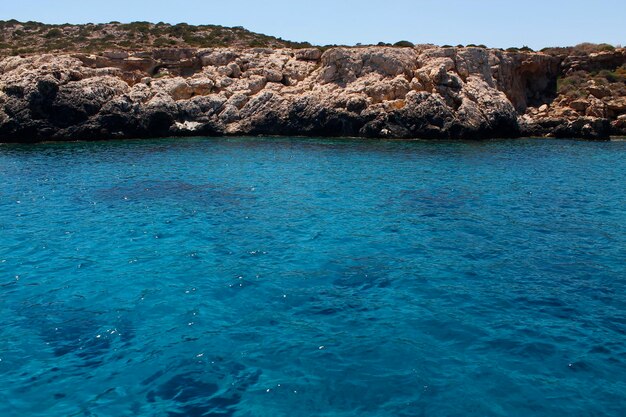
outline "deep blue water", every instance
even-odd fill
[[[187,139],[0,146],[0,416],[223,416],[626,416],[626,142],[599,143],[532,139],[475,143],[243,138],[239,139]]]

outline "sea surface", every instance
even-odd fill
[[[470,142],[371,141],[283,138],[196,138],[156,140],[15,145],[0,145],[0,417],[112,416],[220,417],[339,416],[626,416],[626,143],[535,139]]]

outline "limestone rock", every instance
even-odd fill
[[[613,98],[609,100],[606,101],[606,102],[607,109],[616,114],[621,115],[626,113],[626,97],[619,97],[617,98]]]
[[[597,98],[591,97],[590,99],[590,103],[585,112],[585,115],[588,116],[601,118],[606,117],[607,108],[606,104]]]
[[[322,55],[322,51],[316,48],[310,48],[308,49],[303,49],[296,51],[295,55],[297,60],[310,61],[319,61]]]
[[[588,106],[589,108],[589,102],[588,100],[578,99],[580,100],[575,100],[570,103],[569,104],[570,107],[575,110],[579,112],[583,112],[584,113],[587,108]]]
[[[235,106],[231,104],[227,104],[222,111],[219,116],[221,120],[225,123],[231,123],[236,121],[240,119],[240,116],[239,109]]]
[[[606,86],[601,85],[597,85],[597,84],[592,82],[591,84],[587,86],[587,90],[590,94],[599,99],[612,95],[610,89]]]
[[[568,60],[540,53],[510,52],[480,48],[441,48],[431,45],[419,45],[413,48],[372,47],[316,49],[220,48],[196,50],[190,48],[127,52],[112,51],[97,55],[82,54],[9,57],[0,60],[0,141],[31,141],[53,139],[133,137],[199,134],[266,134],[383,137],[462,138],[513,137],[524,135],[576,136],[597,139],[625,131],[626,97],[608,84],[589,83],[576,96],[556,95],[556,80],[563,72],[587,66],[601,70],[602,66],[618,64],[625,54],[604,54]]]

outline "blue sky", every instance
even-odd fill
[[[309,41],[316,44],[344,44],[390,42],[406,39],[415,43],[458,44],[484,44],[494,47],[527,46],[534,47],[573,45],[584,41],[626,44],[626,0],[594,1],[563,1],[537,0],[515,1],[478,0],[472,1],[450,0],[380,0],[376,1],[334,0],[287,1],[283,0],[222,0],[218,1],[210,0],[98,0],[0,0],[0,20],[16,19],[42,21],[48,23],[75,23],[143,20],[157,22],[204,24],[218,24],[228,26],[243,26],[251,30],[296,41]]]

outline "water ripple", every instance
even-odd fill
[[[532,139],[474,143],[262,138],[201,138],[91,143],[0,146],[0,380],[0,416],[335,416],[556,416],[623,415],[626,386],[626,190],[626,142],[597,143]]]

